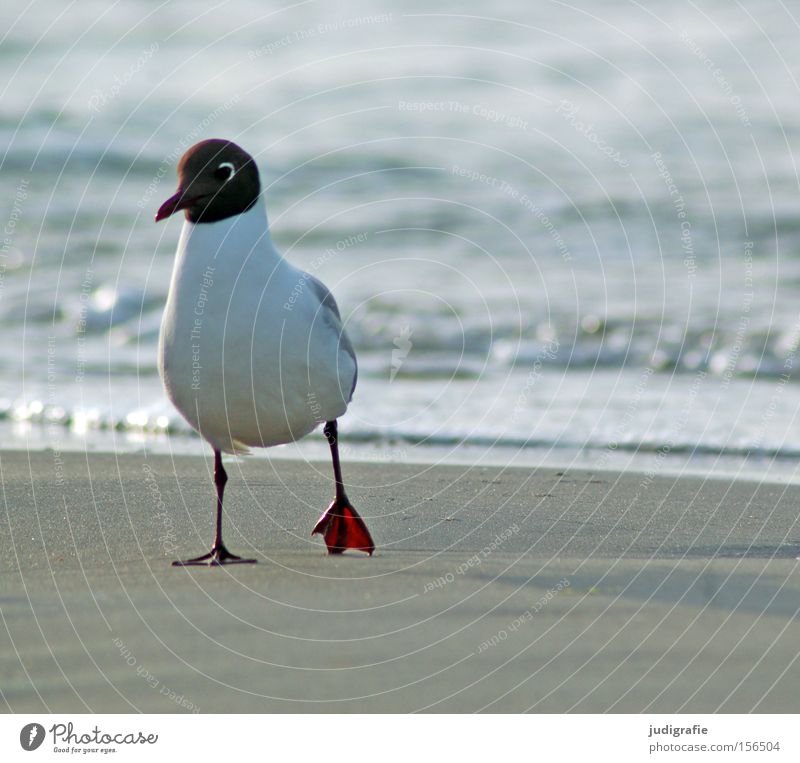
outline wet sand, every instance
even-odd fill
[[[799,528],[800,486],[598,472],[346,463],[349,496],[364,515],[379,548],[374,556],[329,557],[310,529],[333,493],[328,464],[254,458],[228,462],[225,539],[232,552],[258,558],[259,564],[218,569],[172,569],[170,561],[205,552],[212,538],[211,458],[42,452],[0,452],[3,506],[0,510],[0,707],[7,712],[475,712],[632,712],[800,712]]]

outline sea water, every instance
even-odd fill
[[[176,161],[194,141],[227,136],[254,154],[260,167],[273,236],[283,253],[333,289],[360,360],[359,387],[341,431],[356,451],[392,461],[481,451],[511,461],[531,453],[568,453],[601,467],[643,452],[660,469],[682,453],[686,464],[735,459],[751,474],[778,461],[789,474],[800,451],[798,349],[800,338],[800,199],[794,148],[800,136],[798,26],[791,7],[763,0],[740,7],[728,3],[528,2],[464,3],[300,3],[281,8],[260,3],[66,4],[51,0],[9,10],[0,48],[3,76],[0,121],[0,320],[0,409],[4,446],[136,447],[195,442],[163,394],[156,370],[157,336],[181,221],[152,222],[157,206],[174,191]]]

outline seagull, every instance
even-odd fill
[[[227,478],[221,454],[244,454],[254,447],[269,447],[298,440],[322,425],[330,449],[335,481],[335,497],[311,531],[322,535],[330,555],[356,548],[372,556],[375,546],[366,525],[345,494],[339,457],[337,420],[345,413],[357,382],[357,363],[354,349],[344,329],[336,301],[326,286],[312,275],[292,266],[276,249],[271,239],[257,166],[252,156],[230,140],[208,139],[191,146],[178,163],[178,190],[157,210],[156,223],[182,210],[185,218],[178,245],[160,333],[158,367],[167,395],[178,411],[213,448],[216,495],[216,537],[209,553],[188,560],[173,562],[175,566],[255,563],[228,552],[222,537],[223,496]]]

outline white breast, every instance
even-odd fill
[[[297,440],[325,421],[340,417],[348,406],[356,373],[356,363],[334,310],[322,303],[307,275],[293,267],[277,253],[269,236],[265,210],[260,202],[245,213],[215,223],[195,224],[184,221],[162,324],[159,353],[159,369],[169,398],[191,425],[216,448],[229,452],[245,451],[248,446],[268,446]]]

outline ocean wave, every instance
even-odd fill
[[[615,439],[612,430],[582,439],[567,435],[541,436],[534,434],[530,436],[424,431],[388,427],[369,428],[359,424],[352,425],[346,418],[342,430],[343,443],[354,446],[368,445],[386,448],[401,457],[411,446],[453,450],[465,445],[489,451],[494,448],[515,451],[535,450],[653,455],[660,458],[671,456],[709,456],[791,460],[800,459],[800,443],[765,442],[759,438],[746,441],[729,442],[686,438],[678,441],[666,433],[662,440],[643,433],[629,433],[624,440]],[[68,408],[36,399],[26,402],[0,399],[0,423],[38,427],[53,436],[52,427],[91,439],[92,434],[113,431],[144,436],[162,437],[166,436],[199,439],[199,435],[164,401],[158,404],[134,409],[115,415],[99,408]],[[12,437],[4,443],[4,447],[14,447],[13,431]],[[22,441],[27,439],[28,429],[18,433]]]

